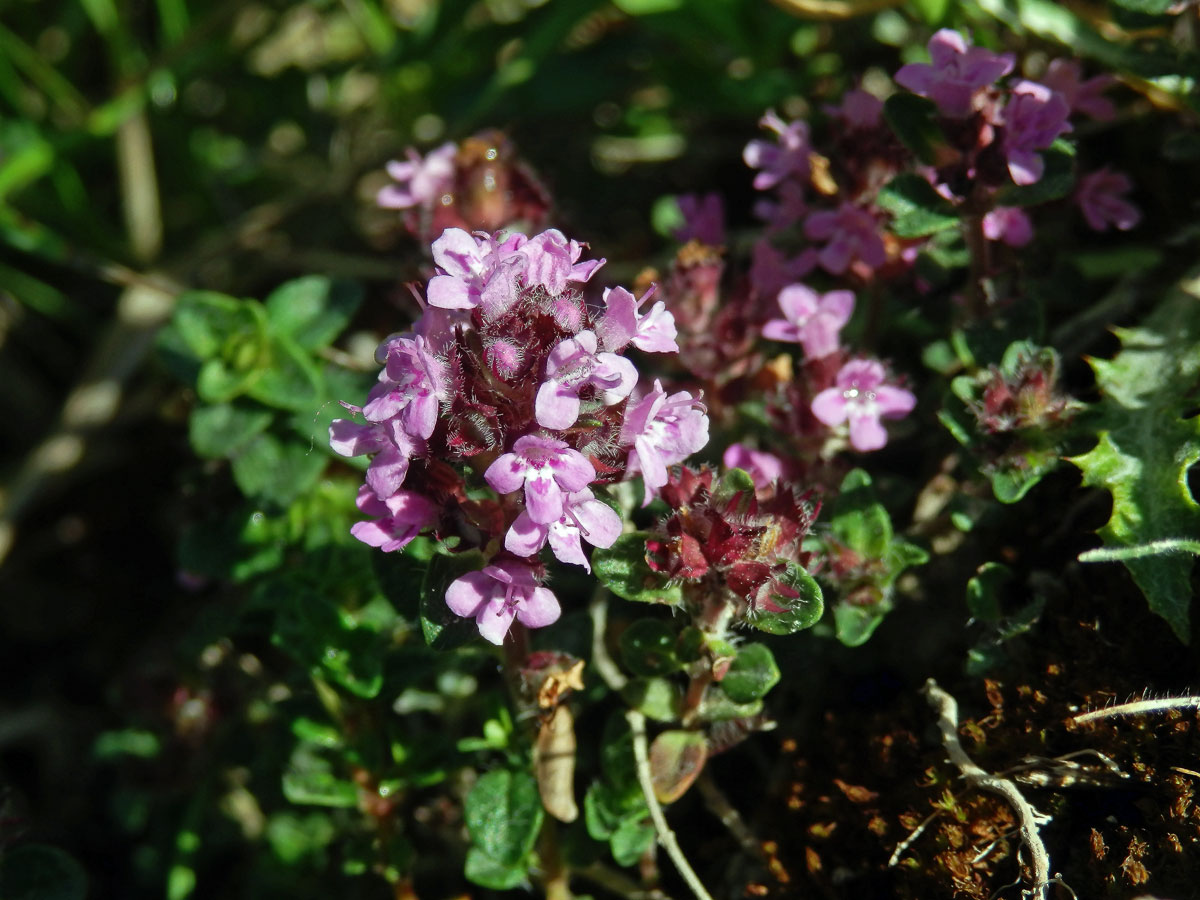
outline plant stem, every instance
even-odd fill
[[[663,847],[697,900],[713,900],[688,862],[666,820],[653,788],[648,753],[645,715],[635,710],[629,710],[625,713],[632,732],[637,776],[657,834],[659,844]]]

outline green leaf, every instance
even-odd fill
[[[762,698],[780,679],[780,671],[769,648],[764,644],[752,643],[741,647],[725,675],[719,683],[722,690],[736,703],[748,703]]]
[[[316,350],[328,346],[349,323],[362,301],[362,289],[356,283],[324,276],[309,276],[287,282],[271,293],[265,301],[269,321],[274,334],[289,338],[299,347],[305,350]]]
[[[445,601],[446,590],[455,579],[470,572],[482,570],[484,563],[483,554],[475,549],[461,554],[447,555],[437,554],[430,560],[420,591],[420,617],[423,635],[428,645],[439,650],[453,649],[473,641],[479,635],[474,619],[457,616],[451,611]]]
[[[226,340],[244,326],[245,318],[242,312],[242,302],[230,296],[211,291],[190,291],[182,294],[178,297],[173,318],[167,329],[179,338],[178,342],[200,360],[211,358],[220,352]]]
[[[269,426],[273,417],[271,412],[257,407],[234,404],[221,404],[212,406],[198,405],[189,416],[189,441],[197,455],[207,458],[219,458],[235,456],[252,440]]]
[[[833,506],[830,527],[834,536],[839,542],[871,559],[881,559],[892,542],[893,530],[890,518],[885,508],[877,501],[870,476],[863,469],[855,469],[845,476]]]
[[[652,845],[656,836],[653,824],[644,817],[629,817],[621,822],[610,838],[610,845],[614,860],[621,867],[633,866]]]
[[[649,764],[652,784],[656,798],[661,804],[670,804],[682,797],[700,774],[707,759],[707,740],[703,732],[692,730],[667,730],[656,736],[649,749]]]
[[[1042,177],[1033,184],[1006,188],[997,194],[997,204],[1004,206],[1031,206],[1041,204],[1067,196],[1075,186],[1075,148],[1070,142],[1060,138],[1048,149],[1041,153],[1045,166]]]
[[[475,846],[468,848],[464,871],[465,877],[474,884],[495,890],[509,890],[517,887],[527,880],[527,865],[523,862],[516,864],[506,864],[492,858]]]
[[[976,574],[968,581],[966,593],[968,610],[974,619],[987,623],[997,623],[1003,619],[1002,592],[1013,579],[1013,573],[1006,565],[994,562],[988,562],[980,566]]]
[[[612,592],[626,600],[677,605],[681,599],[681,589],[679,585],[668,585],[666,579],[651,570],[645,559],[647,534],[643,532],[634,532],[620,536],[611,548],[595,550],[592,556],[594,575]]]
[[[246,390],[250,396],[269,406],[290,410],[300,410],[311,416],[315,414],[322,398],[322,381],[319,368],[304,350],[288,338],[275,336],[267,344],[265,356],[260,358],[255,378],[247,383]]]
[[[1175,4],[1176,0],[1111,0],[1114,4],[1134,12],[1151,15],[1160,15],[1164,14]]]
[[[483,774],[472,788],[465,801],[465,818],[472,845],[492,860],[507,866],[517,866],[531,852],[543,819],[543,810],[535,779],[530,772],[499,769]]]
[[[930,100],[901,90],[890,96],[884,103],[884,117],[901,142],[926,164],[935,164],[937,159],[937,147],[945,141],[937,122],[937,106]]]
[[[1089,453],[1069,459],[1084,473],[1084,484],[1107,489],[1113,496],[1112,518],[1098,531],[1106,548],[1117,549],[1154,546],[1156,542],[1190,540],[1200,533],[1200,509],[1188,486],[1188,469],[1200,459],[1200,417],[1183,418],[1194,404],[1184,393],[1200,379],[1200,278],[1192,277],[1174,289],[1138,328],[1115,330],[1123,348],[1112,361],[1090,360],[1102,396],[1097,419],[1099,443]],[[1133,557],[1123,561],[1148,600],[1151,610],[1165,618],[1181,641],[1189,641],[1189,608],[1194,554],[1166,553],[1149,557]]]
[[[282,787],[284,795],[289,802],[300,805],[313,805],[340,808],[354,808],[358,802],[358,791],[353,783],[336,775],[331,762],[313,744],[301,743],[296,746],[282,777]]]
[[[669,674],[680,669],[680,663],[675,654],[676,635],[665,623],[654,619],[641,619],[636,621],[621,634],[619,641],[622,658],[627,668],[636,675],[649,676]]]
[[[621,694],[629,705],[643,713],[647,718],[662,722],[673,722],[678,719],[681,711],[683,697],[681,687],[667,678],[634,678],[622,689]]]
[[[40,844],[25,844],[5,853],[0,859],[0,896],[6,900],[84,900],[87,894],[87,876],[82,866],[70,855],[56,847]]]
[[[838,640],[844,645],[850,647],[862,646],[869,639],[893,607],[889,599],[880,599],[872,603],[863,605],[843,601],[837,604],[834,609],[835,632]]]
[[[239,488],[247,498],[254,502],[271,504],[283,509],[311,489],[319,478],[328,461],[324,454],[293,441],[287,441],[268,433],[256,436],[239,452],[232,456],[232,470],[234,478]]]
[[[928,25],[939,25],[945,18],[950,6],[950,0],[911,0],[912,5]]]
[[[880,190],[876,201],[879,207],[893,216],[889,229],[900,238],[913,238],[926,236],[955,227],[959,224],[959,218],[955,209],[948,201],[941,197],[927,180],[913,173],[903,173],[894,178]]]
[[[753,610],[747,616],[748,623],[759,630],[776,635],[790,634],[814,626],[824,611],[822,591],[817,582],[799,565],[789,561],[784,572],[772,578],[760,591]]]

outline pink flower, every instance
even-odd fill
[[[826,246],[818,252],[817,260],[822,267],[832,274],[839,275],[845,272],[856,259],[872,269],[880,268],[886,260],[886,251],[878,230],[877,222],[871,214],[849,203],[844,203],[835,211],[823,211],[810,214],[804,225],[805,236],[812,240],[827,241]]]
[[[533,557],[548,541],[554,554],[560,561],[580,565],[590,572],[590,565],[582,550],[581,537],[594,546],[604,548],[611,547],[623,529],[621,519],[608,505],[596,499],[590,489],[586,488],[569,495],[564,503],[562,516],[552,523],[537,523],[526,510],[520,514],[507,533],[505,539],[505,548],[516,556]]]
[[[813,401],[811,409],[816,418],[828,426],[835,427],[849,420],[850,443],[857,451],[864,452],[881,448],[886,444],[887,434],[880,422],[880,417],[899,418],[906,415],[915,407],[916,397],[907,390],[886,384],[883,366],[875,360],[853,360],[844,365],[835,378],[835,386],[819,393]]]
[[[1081,77],[1081,65],[1077,60],[1055,59],[1050,62],[1042,81],[1046,86],[1063,95],[1072,112],[1082,113],[1098,121],[1109,121],[1115,117],[1116,111],[1113,102],[1102,96],[1102,92],[1117,81],[1114,76],[1108,75],[1099,75],[1084,81]]]
[[[646,315],[639,315],[639,308],[655,292],[652,286],[639,301],[631,292],[621,287],[605,289],[603,296],[606,311],[597,328],[606,351],[618,351],[630,343],[644,352],[678,352],[677,330],[673,315],[666,309],[663,301],[656,301]]]
[[[763,297],[774,297],[783,287],[808,275],[815,268],[817,253],[811,248],[807,248],[798,256],[790,260],[765,239],[754,243],[750,273],[751,283],[758,294]]]
[[[433,258],[440,272],[429,280],[426,291],[429,304],[438,308],[467,310],[482,306],[494,316],[509,308],[515,299],[515,280],[528,259],[515,250],[526,239],[520,234],[499,245],[489,236],[477,237],[459,228],[448,228],[432,245]]]
[[[580,393],[586,386],[596,387],[605,406],[610,406],[628,397],[637,383],[638,373],[631,361],[613,353],[603,352],[597,353],[597,337],[592,331],[582,331],[574,337],[563,340],[548,355],[546,368],[547,380],[539,388],[535,402],[535,419],[545,428],[565,429],[574,424],[580,412]]]
[[[1033,227],[1028,215],[1018,207],[998,207],[985,214],[982,224],[985,237],[990,240],[1000,240],[1012,247],[1020,247],[1029,244],[1033,237]]]
[[[424,442],[404,431],[399,419],[391,419],[383,423],[359,424],[349,420],[338,419],[331,423],[329,431],[331,448],[340,455],[350,457],[375,453],[366,473],[366,482],[378,498],[385,501],[401,487],[407,474],[411,459],[427,452]],[[344,404],[350,411],[361,413],[361,409]]]
[[[475,618],[481,636],[493,644],[501,645],[515,618],[529,628],[549,626],[559,618],[560,608],[556,596],[548,589],[541,586],[535,570],[528,564],[516,561],[502,560],[485,567],[482,571],[468,573],[449,584],[446,595],[447,605],[456,615]]]
[[[763,336],[770,339],[801,344],[808,359],[819,359],[837,351],[839,332],[849,319],[854,307],[855,299],[851,291],[837,290],[821,295],[801,283],[784,287],[777,300],[785,318],[769,320],[763,327]]]
[[[515,442],[512,451],[502,455],[491,464],[484,474],[485,481],[500,494],[509,494],[524,487],[526,508],[534,522],[546,524],[556,521],[563,515],[563,507],[569,494],[584,489],[596,474],[594,468],[580,452],[569,447],[564,441],[527,434]]]
[[[369,422],[382,422],[398,416],[405,430],[416,438],[428,439],[434,431],[440,403],[448,398],[446,364],[430,352],[423,336],[400,335],[387,340],[380,348],[386,360],[385,369],[379,374],[380,383],[373,388],[363,409],[363,415]]]
[[[1003,111],[1004,137],[1004,151],[1007,159],[1009,172],[1016,185],[1028,185],[1037,182],[1044,172],[1044,160],[1034,151],[1050,147],[1059,135],[1073,129],[1067,120],[1071,109],[1064,98],[1044,85],[1029,81],[1020,81],[1012,89],[1011,96]]]
[[[756,190],[768,190],[793,175],[802,182],[808,180],[810,173],[810,149],[808,124],[801,120],[786,124],[772,111],[768,111],[760,121],[759,125],[775,132],[779,142],[775,144],[760,140],[752,140],[744,149],[743,158],[748,167],[761,170],[754,178],[753,185]]]
[[[685,194],[678,197],[676,201],[680,212],[685,221],[683,226],[675,231],[673,235],[676,240],[682,243],[695,240],[710,246],[721,246],[725,240],[723,197],[718,193],[713,192],[702,195]]]
[[[1105,167],[1081,177],[1074,196],[1089,226],[1096,231],[1107,231],[1111,224],[1119,230],[1128,230],[1137,225],[1141,218],[1141,212],[1123,196],[1132,189],[1132,181],[1123,173]]]
[[[453,184],[457,149],[455,144],[448,142],[432,151],[423,158],[411,147],[407,152],[408,161],[392,161],[387,164],[387,172],[398,184],[386,186],[377,193],[377,203],[381,208],[406,209],[419,206],[432,206]]]
[[[983,48],[969,46],[961,35],[950,29],[940,29],[927,44],[933,64],[911,63],[899,69],[893,79],[900,85],[919,95],[931,98],[945,116],[957,118],[967,117],[971,112],[974,95],[979,89],[994,83],[1013,69],[1014,61],[1011,54],[996,54]]]
[[[805,215],[809,209],[803,185],[798,182],[789,180],[779,184],[773,195],[768,195],[756,202],[753,206],[755,216],[767,223],[767,233],[774,233],[787,229]]]
[[[644,505],[648,505],[655,492],[668,483],[667,466],[681,462],[708,442],[709,422],[703,405],[687,391],[681,391],[668,396],[663,389],[660,381],[656,379],[653,390],[627,408],[621,434],[621,444],[631,447],[627,470],[631,475],[640,471],[644,484]]]
[[[437,507],[428,499],[412,491],[398,490],[385,500],[379,499],[369,486],[363,484],[358,493],[355,503],[363,513],[377,518],[370,521],[358,522],[351,527],[351,534],[362,542],[386,552],[402,549],[424,528],[434,524],[438,517]]]
[[[585,245],[573,240],[568,241],[563,233],[555,229],[550,229],[535,236],[520,246],[520,252],[527,258],[523,280],[526,287],[539,285],[552,295],[560,294],[569,283],[582,283],[588,281],[598,268],[604,264],[604,259],[577,262]]]
[[[749,473],[757,488],[761,489],[778,480],[783,474],[783,461],[777,456],[768,452],[753,449],[739,443],[733,443],[727,448],[721,460],[726,468],[740,468]]]
[[[882,101],[869,92],[859,89],[854,89],[845,94],[840,105],[831,105],[824,108],[827,113],[842,120],[850,130],[863,130],[878,127],[882,122],[883,109],[884,105]]]

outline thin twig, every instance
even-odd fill
[[[1166,711],[1172,709],[1200,709],[1200,697],[1196,696],[1174,698],[1166,698],[1155,700],[1143,700],[1109,707],[1077,715],[1068,720],[1078,724],[1114,717],[1135,715]]]
[[[654,791],[648,755],[645,715],[636,710],[627,710],[626,714],[632,733],[637,776],[657,834],[659,844],[663,847],[697,900],[713,900],[688,862],[667,822]]]
[[[758,859],[765,861],[766,857],[761,845],[743,819],[737,809],[733,807],[724,793],[716,783],[706,767],[700,774],[696,783],[707,808],[725,827],[737,841],[744,851]]]
[[[1045,900],[1047,888],[1051,882],[1050,860],[1037,828],[1047,820],[1035,810],[1012,781],[989,773],[976,764],[963,749],[958,736],[958,702],[931,678],[925,684],[925,695],[939,716],[938,725],[944,746],[953,764],[957,767],[969,786],[989,791],[1000,796],[1009,803],[1017,814],[1022,841],[1032,857],[1034,884],[1031,890],[1032,895]]]
[[[605,641],[607,627],[608,591],[603,585],[598,585],[589,604],[589,612],[592,624],[592,656],[593,666],[604,682],[611,690],[619,692],[627,685],[628,679],[608,653]]]
[[[623,873],[600,863],[594,863],[584,868],[576,869],[575,874],[629,900],[673,900],[670,896],[656,888],[648,890],[643,888]]]

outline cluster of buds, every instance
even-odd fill
[[[1051,348],[1019,348],[1014,352],[1010,352],[1001,366],[990,366],[979,374],[970,392],[962,391],[964,402],[976,419],[981,433],[991,438],[1031,431],[1041,432],[1054,430],[1068,423],[1081,406],[1077,401],[1057,391],[1059,357]]]
[[[647,541],[647,562],[652,570],[682,582],[695,607],[701,610],[701,622],[711,628],[723,629],[731,620],[780,611],[776,598],[788,598],[792,591],[783,580],[789,563],[804,565],[809,559],[801,546],[820,509],[809,491],[801,494],[777,479],[777,460],[763,453],[762,466],[750,479],[735,470],[718,481],[712,468],[680,467],[663,489],[663,497],[675,511],[660,525],[655,536]],[[705,621],[705,610],[710,610],[717,621]]]
[[[610,547],[622,530],[621,519],[591,488],[640,474],[647,504],[668,481],[668,470],[708,442],[708,422],[704,407],[691,393],[640,384],[638,369],[623,353],[629,346],[648,353],[675,353],[675,323],[660,300],[651,306],[620,286],[604,290],[602,303],[588,304],[581,291],[604,260],[581,260],[584,247],[556,230],[499,236],[449,229],[432,244],[437,271],[425,289],[426,308],[410,332],[389,337],[376,352],[383,371],[362,407],[343,404],[366,421],[336,420],[330,428],[331,447],[345,456],[373,455],[357,504],[371,519],[353,526],[355,537],[386,552],[400,549],[422,532],[456,540],[460,549],[481,549],[490,562],[449,585],[446,601],[455,614],[474,617],[484,638],[501,644],[514,618],[532,628],[557,620],[559,601],[543,584],[546,570],[537,557],[547,543],[558,560],[591,570],[581,542]]]

